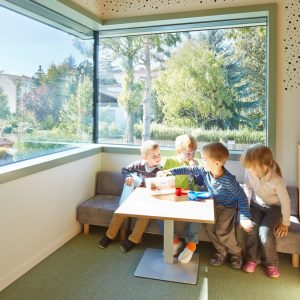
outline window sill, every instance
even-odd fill
[[[74,161],[102,152],[102,146],[98,144],[88,144],[72,149],[55,153],[14,163],[3,166],[0,167],[0,184],[33,174],[42,171],[65,164]]]
[[[0,184],[20,178],[55,167],[93,155],[100,153],[125,154],[140,155],[140,146],[119,145],[105,144],[89,144],[76,148],[48,155],[11,164],[0,167]],[[176,155],[175,150],[171,148],[161,147],[161,155],[167,157]],[[230,151],[229,161],[238,161],[241,155],[241,151]],[[200,159],[199,150],[195,158]]]

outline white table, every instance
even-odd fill
[[[209,223],[214,223],[214,211],[213,200],[209,199],[200,202],[190,201],[187,200],[187,195],[179,196],[172,194],[152,196],[146,188],[136,188],[119,208],[114,213],[134,217],[144,217],[152,219],[164,219],[164,248],[163,252],[159,249],[146,249],[144,254],[134,274],[136,276],[150,278],[193,284],[197,283],[198,266],[199,256],[195,253],[191,262],[184,264],[180,263],[177,259],[173,257],[173,245],[174,221]]]

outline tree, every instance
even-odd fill
[[[64,130],[67,133],[74,137],[75,140],[82,140],[86,135],[91,137],[92,131],[92,124],[93,126],[92,118],[93,104],[92,106],[93,96],[92,82],[89,76],[84,76],[80,81],[75,95],[72,95],[69,101],[65,103],[60,116],[60,123],[59,128]]]
[[[7,119],[10,113],[8,103],[8,98],[5,94],[1,88],[0,89],[0,119]]]
[[[152,85],[152,77],[151,60],[162,63],[170,54],[169,49],[181,40],[180,33],[167,33],[160,35],[157,34],[153,35],[147,35],[141,36],[140,40],[142,45],[140,53],[139,61],[144,65],[146,71],[145,86],[145,91],[143,101],[143,125],[142,140],[144,141],[150,139],[150,129],[152,109],[152,92],[153,94]]]
[[[119,105],[124,108],[127,116],[126,133],[126,138],[128,143],[133,143],[133,123],[134,113],[138,111],[141,100],[136,97],[140,94],[141,86],[134,82],[134,63],[137,58],[137,54],[141,48],[140,37],[125,37],[110,39],[105,39],[101,40],[101,44],[105,49],[109,49],[113,51],[115,58],[121,59],[122,67],[125,72],[125,76],[123,82],[123,92],[119,95],[118,100]]]
[[[237,29],[232,29],[228,35],[228,37],[234,41],[231,59],[237,63],[243,71],[243,76],[237,87],[243,103],[243,110],[241,115],[245,118],[247,126],[251,128],[263,130],[265,127],[266,105],[266,30],[265,26],[258,26],[256,27],[248,27]]]
[[[57,107],[57,103],[55,99],[55,94],[52,89],[45,84],[43,84],[32,90],[29,92],[24,94],[20,101],[20,111],[23,116],[27,115],[28,113],[32,113],[35,118],[39,123],[43,129],[49,129],[53,128],[56,124],[58,120],[59,116],[59,107]]]
[[[197,42],[188,41],[177,52],[173,54],[166,64],[165,70],[161,71],[155,82],[155,88],[158,100],[163,109],[164,117],[164,122],[173,126],[175,125],[187,127],[200,127],[211,128],[216,127],[221,128],[225,128],[226,120],[232,116],[232,97],[230,89],[226,85],[226,76],[223,59],[207,48]]]

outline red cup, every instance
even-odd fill
[[[182,194],[182,188],[176,188],[175,194],[177,195],[175,196],[181,196]]]

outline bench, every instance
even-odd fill
[[[114,212],[119,207],[119,201],[124,182],[121,174],[117,172],[101,171],[97,173],[95,195],[77,206],[77,220],[82,225],[84,233],[88,235],[90,225],[94,225],[108,227]],[[287,236],[282,238],[277,238],[277,252],[287,253],[292,255],[292,263],[293,267],[299,267],[300,243],[299,203],[299,192],[297,187],[288,186],[287,188],[291,201],[291,224],[289,232]],[[155,234],[159,234],[160,232],[158,224],[155,220],[150,220],[145,232]],[[134,226],[134,222],[124,223],[120,231],[120,238],[123,239],[126,237],[126,231]],[[237,227],[237,239],[244,251],[245,232]],[[184,236],[184,222],[175,222],[175,227],[176,233],[180,236]],[[205,225],[202,225],[199,235],[200,241],[209,241],[205,228]]]

